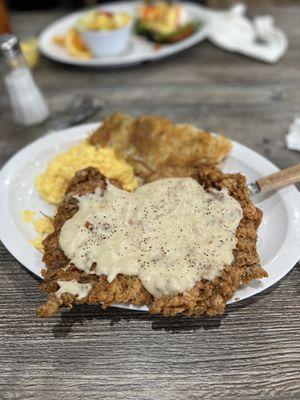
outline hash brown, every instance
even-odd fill
[[[231,141],[227,138],[221,135],[215,136],[208,132],[186,124],[175,124],[167,118],[153,115],[144,115],[137,118],[121,113],[115,113],[104,120],[103,125],[98,128],[89,138],[90,143],[97,147],[111,147],[124,158],[133,166],[135,174],[145,179],[153,173],[167,166],[184,168],[203,164],[216,165],[226,158],[232,147]]]

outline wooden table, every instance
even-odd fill
[[[71,312],[65,312],[49,320],[36,319],[35,310],[44,298],[38,291],[39,281],[28,272],[1,245],[0,253],[0,399],[58,400],[63,399],[189,400],[208,399],[300,399],[300,312],[299,268],[295,268],[277,285],[251,299],[229,306],[223,317],[192,319],[178,317],[169,319],[115,308],[104,311],[94,308],[78,308]],[[266,156],[282,168],[300,162],[300,154],[284,148],[284,136],[294,117],[300,114],[300,6],[253,10],[260,13],[270,11],[290,38],[290,49],[279,65],[271,66],[219,50],[209,43],[205,43],[176,56],[161,62],[119,70],[103,70],[72,68],[43,59],[34,75],[45,93],[53,110],[59,110],[77,93],[84,91],[95,94],[108,101],[104,115],[117,110],[136,114],[159,113],[180,121],[187,121],[214,131],[221,131]],[[7,99],[1,90],[0,159],[1,165],[19,149],[42,134],[44,127],[26,128],[13,125]],[[57,12],[28,14],[15,14],[12,19],[15,30],[24,36],[36,34],[47,24],[62,14]],[[98,121],[103,115],[98,115],[93,120]]]

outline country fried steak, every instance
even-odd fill
[[[92,193],[98,188],[105,191],[106,183],[105,177],[96,169],[91,167],[77,172],[68,187],[64,199],[57,209],[57,213],[54,219],[54,231],[44,241],[44,254],[43,259],[47,268],[42,271],[44,279],[40,289],[48,294],[48,301],[37,309],[38,317],[49,317],[55,314],[59,308],[64,306],[70,308],[77,304],[85,303],[90,304],[98,304],[105,308],[116,303],[131,303],[135,305],[148,305],[150,313],[161,313],[166,316],[171,316],[180,313],[190,316],[198,316],[202,314],[219,315],[223,313],[227,302],[238,288],[254,279],[267,276],[266,272],[260,267],[260,263],[256,248],[257,236],[257,230],[262,218],[262,212],[253,205],[248,195],[245,177],[240,174],[224,174],[213,166],[203,166],[198,168],[166,168],[148,178],[148,182],[166,177],[192,177],[206,188],[227,188],[230,195],[240,203],[243,211],[243,217],[237,230],[237,245],[234,251],[234,261],[230,266],[226,266],[220,276],[211,281],[203,280],[199,282],[190,290],[184,293],[154,298],[143,286],[139,278],[132,276],[118,275],[110,284],[104,275],[99,276],[85,273],[71,264],[68,268],[69,260],[59,246],[59,239],[60,231],[65,222],[73,216],[78,210],[78,201],[75,196]],[[55,294],[59,289],[58,280],[68,281],[75,280],[81,283],[89,283],[92,287],[87,296],[81,299],[69,293],[63,293],[60,297]]]
[[[103,124],[91,135],[89,139],[90,143],[97,147],[110,147],[123,157],[133,166],[135,174],[144,179],[153,173],[166,166],[179,167],[189,167],[204,164],[214,165],[219,163],[227,157],[232,147],[231,141],[227,138],[221,135],[215,136],[208,132],[187,124],[175,124],[168,119],[164,117],[152,115],[146,115],[135,118],[129,115],[119,113],[115,113],[104,120]]]

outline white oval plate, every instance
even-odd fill
[[[0,171],[0,239],[13,256],[29,270],[39,277],[44,266],[41,253],[34,248],[29,242],[36,234],[30,224],[24,223],[22,219],[22,212],[27,209],[32,210],[50,215],[55,213],[55,208],[41,199],[35,189],[34,184],[35,177],[46,169],[47,163],[57,154],[78,143],[96,128],[100,124],[86,124],[46,135],[30,144],[14,155]],[[259,281],[254,281],[240,288],[230,302],[241,300],[252,296],[266,289],[278,281],[289,272],[299,259],[300,253],[300,194],[294,186],[290,186],[275,193],[265,196],[257,196],[253,198],[254,203],[263,210],[264,216],[259,232],[258,248],[262,264],[270,276]],[[224,172],[242,172],[251,181],[278,171],[277,167],[259,154],[238,143],[234,142],[233,150],[224,165]],[[130,305],[119,305],[127,308],[146,311],[148,307],[137,307]]]
[[[62,18],[51,24],[43,30],[39,38],[39,48],[44,55],[56,61],[73,65],[92,67],[119,67],[133,65],[148,61],[153,61],[167,57],[189,48],[194,45],[202,41],[207,37],[208,31],[209,16],[205,8],[198,5],[186,2],[181,3],[187,7],[188,12],[196,20],[201,20],[203,25],[193,34],[187,38],[177,43],[168,45],[163,45],[159,48],[153,43],[144,38],[134,35],[129,48],[125,53],[117,56],[85,60],[77,59],[71,56],[61,47],[52,42],[55,35],[61,35],[74,25],[80,15],[88,10],[86,10],[70,14]],[[137,5],[141,2],[119,2],[117,3],[111,3],[97,8],[108,10],[114,12],[122,10],[135,16]]]

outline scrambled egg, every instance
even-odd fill
[[[23,210],[23,218],[24,222],[28,223],[32,223],[36,231],[39,235],[39,236],[31,241],[31,244],[40,251],[43,252],[43,245],[42,243],[45,238],[51,233],[52,233],[54,229],[52,221],[53,220],[49,217],[44,217],[36,219],[35,217],[36,213],[33,211],[29,210],[25,210],[24,212]]]
[[[86,141],[80,144],[71,148],[67,151],[55,157],[49,164],[46,172],[36,178],[36,188],[42,198],[49,203],[56,204],[60,203],[67,187],[71,179],[76,172],[87,167],[94,167],[99,169],[101,173],[107,177],[119,181],[124,189],[130,191],[134,190],[138,185],[131,166],[124,160],[118,157],[112,149],[108,148],[103,148],[97,149]]]

